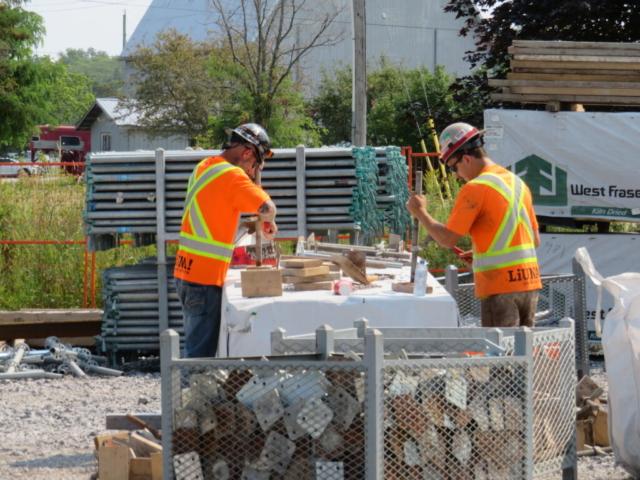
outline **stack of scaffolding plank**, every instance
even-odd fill
[[[281,260],[282,274],[282,282],[286,284],[292,284],[293,291],[329,290],[333,290],[334,281],[340,279],[340,272],[331,272],[329,266],[323,265],[323,259],[297,257],[299,258],[289,258]]]
[[[489,86],[502,87],[502,93],[491,94],[492,100],[531,103],[552,104],[561,102],[586,105],[607,105],[640,106],[640,43],[573,42],[555,41],[515,41],[508,52],[513,55],[507,80],[489,79]]]

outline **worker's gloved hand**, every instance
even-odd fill
[[[274,239],[278,229],[275,223],[276,222],[270,221],[272,222],[260,222],[261,224],[261,228],[263,236],[263,238],[264,238],[268,240]]]
[[[239,228],[243,228],[247,229],[247,234],[251,235],[255,234],[256,230],[256,226],[255,222],[245,221],[244,221],[240,223]]]
[[[472,266],[473,256],[473,251],[466,251],[468,252],[464,252],[459,255],[460,260],[466,265],[470,267]]]
[[[413,193],[411,193],[409,201],[406,203],[406,207],[410,214],[414,217],[418,215],[422,212],[426,212],[426,199],[424,195]]]

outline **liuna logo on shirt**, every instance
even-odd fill
[[[515,174],[519,176],[530,189],[533,199],[534,206],[568,206],[567,172],[566,171],[535,155],[531,155],[522,159],[515,163]],[[512,167],[507,167],[510,171]]]
[[[190,273],[191,268],[193,261],[193,259],[188,259],[182,256],[183,255],[178,255],[176,259],[176,266],[175,268],[184,273]]]

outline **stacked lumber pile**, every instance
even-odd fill
[[[558,111],[560,102],[572,104],[593,105],[640,106],[640,43],[573,42],[557,41],[521,41],[515,40],[508,52],[513,55],[507,80],[489,79],[489,86],[502,87],[502,93],[491,94],[491,99],[495,101],[547,104],[548,110]]]
[[[300,257],[291,257],[280,260],[280,264],[282,275],[282,283],[287,284],[292,284],[293,291],[332,290],[335,281],[340,279],[340,272],[331,271],[330,265],[325,265],[323,259]]]

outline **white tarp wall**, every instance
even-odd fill
[[[627,272],[640,272],[640,234],[549,234],[541,233],[541,245],[537,250],[538,259],[541,273],[545,274],[556,273],[572,273],[572,262],[576,249],[580,247],[586,247],[595,267],[605,278]],[[595,312],[597,300],[597,288],[587,276],[586,283],[586,303],[589,337],[589,342],[600,342],[595,333],[595,327],[594,320],[597,313],[603,321],[608,312],[613,308],[613,297],[603,289],[601,308],[599,312]]]
[[[640,144],[640,113],[566,112],[555,113],[534,111],[490,109],[485,111],[484,118],[487,131],[485,147],[489,156],[494,162],[509,168],[522,178],[532,191],[537,216],[568,217],[583,219],[596,219],[640,222],[640,162],[637,157]],[[604,277],[612,274],[603,272]]]

